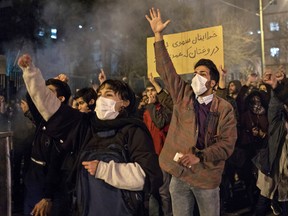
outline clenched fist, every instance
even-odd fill
[[[32,63],[32,59],[30,55],[26,54],[22,55],[18,60],[18,64],[20,68],[25,68],[29,67]]]
[[[68,76],[62,73],[63,74],[60,74],[53,79],[57,79],[63,82],[68,83],[69,79]]]

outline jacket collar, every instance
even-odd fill
[[[196,98],[199,103],[200,104],[201,104],[205,103],[206,105],[210,103],[213,99],[213,96],[215,95],[212,94],[207,96],[202,97],[200,96],[196,97]]]

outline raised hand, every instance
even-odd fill
[[[24,69],[31,66],[32,64],[32,59],[30,55],[29,54],[25,54],[21,56],[18,60],[18,66],[22,69]]]
[[[25,100],[21,100],[21,104],[20,105],[23,112],[24,113],[26,113],[29,109],[29,107],[26,101]]]
[[[218,68],[219,76],[219,80],[218,84],[219,88],[223,89],[226,88],[226,77],[228,73],[226,69],[224,69],[222,65],[219,65]]]
[[[101,69],[101,72],[99,74],[98,79],[101,85],[107,78],[106,77],[106,75],[103,69]]]
[[[148,104],[153,104],[157,102],[155,101],[157,101],[155,96],[153,95],[149,95],[148,98]]]
[[[285,77],[285,75],[283,71],[279,70],[275,75],[277,81],[281,82]]]
[[[57,79],[63,82],[64,82],[68,83],[69,79],[67,75],[62,73],[63,74],[60,74],[53,79]]]
[[[161,33],[167,26],[170,22],[170,20],[168,20],[165,22],[162,21],[160,10],[158,9],[151,8],[150,11],[150,17],[147,15],[145,15],[146,18],[150,24],[151,28],[155,35],[157,34],[161,34]]]
[[[151,83],[154,87],[157,93],[159,93],[162,89],[162,88],[159,84],[155,79],[152,74],[153,73],[149,73],[149,74],[148,78]],[[154,101],[153,103],[155,103]]]
[[[228,73],[228,72],[225,68],[224,69],[222,65],[219,65],[218,70],[220,76],[225,77]]]
[[[273,75],[273,72],[269,70],[268,70],[264,73],[263,78],[263,82],[271,86],[272,88],[273,89],[277,87],[277,79],[275,75],[274,73]]]
[[[152,73],[149,73],[149,74],[148,78],[151,83],[154,84],[155,82],[155,80]]]

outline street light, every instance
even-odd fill
[[[261,41],[261,56],[262,62],[261,66],[262,66],[261,76],[262,78],[263,74],[265,67],[265,53],[264,36],[263,19],[263,9],[262,0],[259,0],[259,11],[260,25]],[[267,8],[266,6],[265,8]]]
[[[276,0],[270,0],[267,5],[265,5],[264,9],[263,7],[263,3],[262,1],[264,0],[259,0],[259,11],[260,25],[261,41],[261,50],[262,66],[262,72],[261,76],[262,76],[265,68],[265,50],[264,39],[264,35],[263,18],[263,11],[275,1]],[[256,15],[258,15],[257,13]]]

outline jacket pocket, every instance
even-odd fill
[[[179,177],[183,174],[185,168],[179,165],[174,166],[172,169],[171,169],[169,173],[178,178]]]

